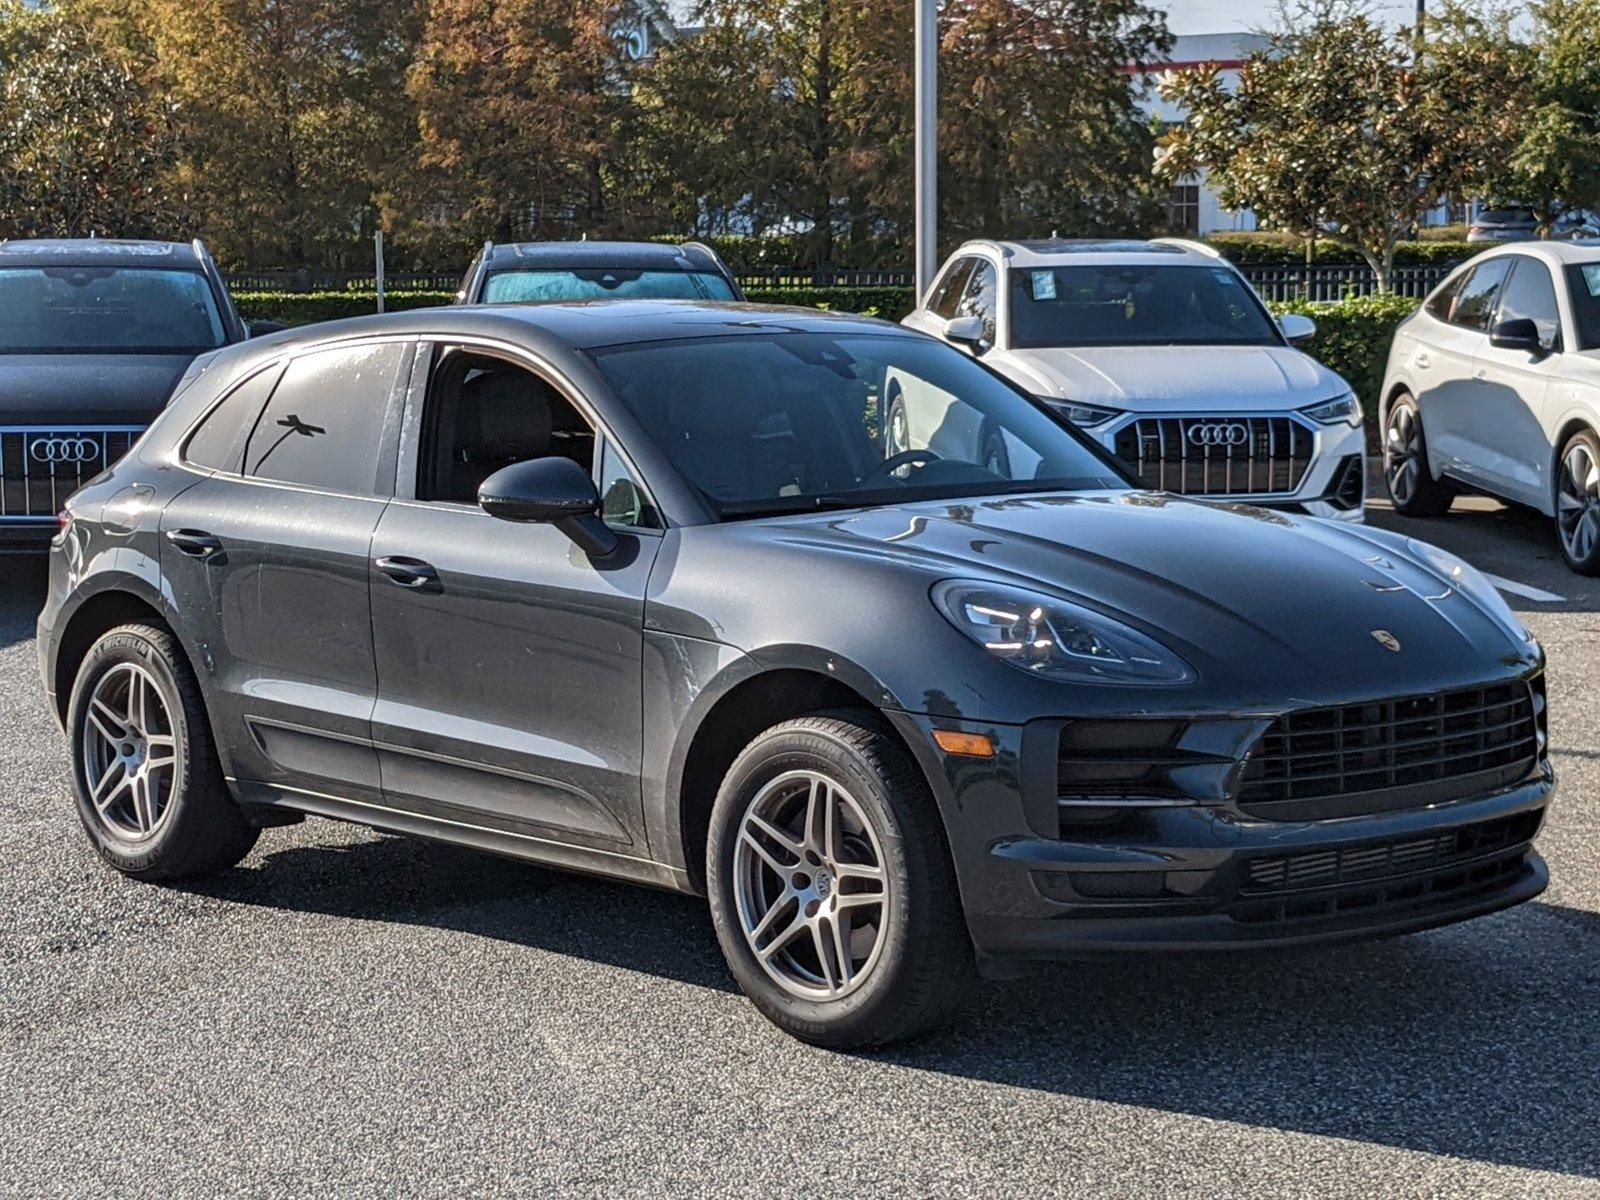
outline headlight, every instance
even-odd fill
[[[1342,422],[1358,428],[1362,422],[1362,411],[1360,403],[1353,392],[1347,392],[1339,397],[1301,410],[1305,415],[1322,424],[1337,424]]]
[[[1462,559],[1436,546],[1414,539],[1408,539],[1407,545],[1409,550],[1439,573],[1453,587],[1479,604],[1515,639],[1531,645],[1537,644],[1535,638],[1489,580]]]
[[[964,580],[948,580],[934,586],[931,597],[947,619],[989,653],[1023,671],[1054,680],[1089,683],[1170,685],[1194,682],[1196,675],[1190,666],[1170,650],[1141,633],[1102,614],[1062,599],[1009,586]]]
[[[1039,397],[1042,401],[1075,425],[1086,428],[1092,427],[1102,424],[1118,415],[1121,411],[1111,407],[1049,397]]]

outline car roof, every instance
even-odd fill
[[[299,346],[360,337],[437,335],[502,340],[550,349],[593,350],[611,346],[695,338],[780,332],[861,333],[913,337],[923,336],[898,325],[873,318],[809,308],[770,306],[736,302],[668,300],[607,300],[598,301],[447,306],[347,319],[306,326],[250,341],[237,351],[242,356],[267,356]]]
[[[1013,266],[1025,268],[1064,265],[1095,265],[1118,264],[1165,265],[1188,264],[1214,266],[1223,260],[1219,253],[1198,243],[1174,239],[1085,239],[1051,238],[1034,240],[976,241],[966,243],[957,254],[978,248],[997,255]]]
[[[1568,264],[1600,262],[1600,239],[1565,239],[1557,241],[1537,240],[1510,242],[1498,245],[1469,261],[1475,262],[1492,257],[1520,254],[1539,258],[1554,266],[1560,267]]]
[[[203,265],[195,244],[149,240],[87,238],[83,239],[39,238],[35,239],[13,239],[0,242],[0,266],[130,266],[183,269],[196,269]]]
[[[492,244],[486,248],[487,266],[492,270],[506,270],[522,268],[589,269],[615,268],[626,269],[650,269],[666,271],[720,270],[718,262],[706,248],[697,244],[677,244],[619,241],[548,241]]]

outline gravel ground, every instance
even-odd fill
[[[809,1049],[777,1033],[733,991],[700,902],[512,864],[318,820],[267,833],[244,865],[202,888],[168,889],[123,882],[89,852],[70,808],[64,751],[36,684],[32,632],[42,577],[17,559],[0,559],[0,1195],[449,1195],[534,1192],[843,1195],[890,1194],[1600,1196],[1600,853],[1594,800],[1600,764],[1600,586],[1562,571],[1543,522],[1484,501],[1420,530],[1502,576],[1562,595],[1560,602],[1515,602],[1549,648],[1553,745],[1564,791],[1541,842],[1555,877],[1541,901],[1466,925],[1374,944],[1299,954],[1085,965],[1025,983],[987,984],[951,1032],[887,1054],[854,1057]]]

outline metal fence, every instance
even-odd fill
[[[1241,264],[1238,269],[1267,301],[1334,301],[1348,295],[1364,295],[1377,291],[1371,269],[1359,263],[1283,264]],[[887,269],[805,269],[789,267],[751,268],[735,273],[740,285],[747,290],[837,288],[908,288],[914,285],[912,271]],[[227,286],[235,292],[305,293],[323,291],[369,293],[376,289],[374,272],[335,272],[304,270],[277,270],[227,274]],[[1395,267],[1392,289],[1398,295],[1421,298],[1458,264],[1451,262]],[[461,283],[461,272],[385,272],[386,292],[429,291],[453,292]]]

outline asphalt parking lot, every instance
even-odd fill
[[[1295,954],[1086,965],[1025,982],[986,985],[952,1031],[884,1055],[850,1056],[809,1049],[776,1032],[733,990],[700,902],[493,860],[318,820],[267,833],[243,866],[200,888],[168,889],[126,882],[100,866],[83,841],[69,798],[63,741],[46,714],[35,676],[33,627],[43,576],[15,559],[0,559],[0,1189],[17,1196],[525,1194],[540,1191],[671,1194],[1466,1195],[1600,1195],[1600,583],[1566,573],[1546,521],[1475,499],[1441,522],[1405,523],[1378,509],[1372,519],[1434,539],[1522,590],[1509,597],[1548,647],[1552,738],[1563,790],[1541,841],[1554,881],[1540,901],[1466,925],[1374,944]]]

